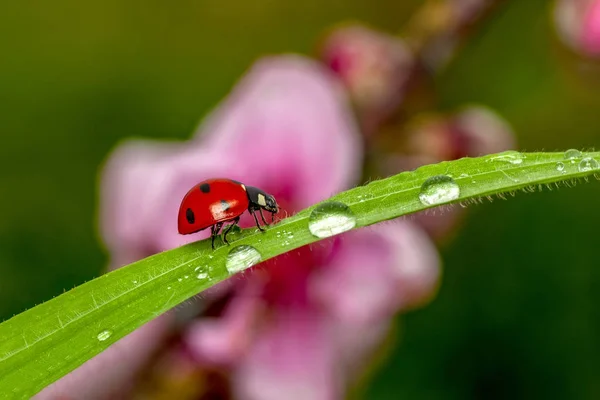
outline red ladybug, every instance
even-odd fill
[[[247,186],[237,181],[228,179],[211,179],[201,182],[188,191],[181,203],[178,215],[178,230],[180,234],[191,234],[211,227],[211,242],[214,250],[214,240],[225,223],[232,222],[224,231],[223,241],[229,245],[226,236],[239,221],[242,214],[247,210],[251,213],[255,220],[257,227],[262,231],[264,230],[260,225],[255,212],[259,211],[264,224],[268,225],[262,212],[263,209],[275,215],[279,210],[277,203],[274,197],[255,187]]]

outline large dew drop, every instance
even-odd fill
[[[594,170],[599,168],[599,163],[594,159],[590,157],[585,157],[587,158],[582,159],[578,166],[578,171],[583,172]]]
[[[582,153],[579,150],[575,149],[568,149],[564,154],[564,158],[568,160],[573,160],[578,159],[582,157]]]
[[[99,341],[105,341],[111,337],[113,333],[113,331],[109,330],[104,330],[99,333],[98,332],[97,339]]]
[[[241,245],[233,248],[229,253],[226,260],[226,268],[230,274],[234,274],[238,272],[242,271],[253,266],[257,264],[261,261],[262,257],[260,253],[253,247],[246,245]]]
[[[356,226],[356,219],[353,213],[348,206],[340,202],[332,201],[318,205],[310,214],[308,226],[311,234],[319,238],[324,238],[333,236],[350,230]]]
[[[458,198],[460,194],[460,189],[456,182],[451,177],[444,175],[437,175],[426,180],[421,187],[419,199],[423,205],[435,205],[445,203]]]

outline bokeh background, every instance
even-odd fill
[[[0,6],[0,246],[0,319],[4,319],[103,273],[107,259],[96,234],[97,176],[105,156],[122,139],[131,137],[187,139],[201,117],[217,104],[255,59],[265,54],[294,52],[313,55],[318,38],[335,23],[357,19],[389,33],[397,33],[422,1],[352,0],[290,2],[281,0],[240,1],[95,1],[5,2]],[[459,230],[441,245],[445,269],[439,293],[429,306],[398,317],[396,333],[382,352],[379,363],[353,394],[358,398],[381,399],[411,398],[426,399],[503,398],[600,398],[600,311],[600,270],[597,263],[600,215],[597,211],[600,184],[595,182],[548,193],[522,194],[508,201],[469,207]],[[432,80],[434,110],[446,111],[470,102],[492,107],[512,125],[522,150],[588,149],[600,143],[600,66],[575,55],[558,40],[552,15],[552,2],[545,0],[506,0],[477,25],[451,63]]]

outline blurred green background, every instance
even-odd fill
[[[252,61],[264,54],[294,51],[312,54],[318,37],[334,23],[353,18],[396,33],[421,1],[361,0],[321,2],[245,1],[94,1],[59,0],[5,2],[0,7],[0,179],[3,189],[0,205],[0,319],[5,319],[100,274],[107,258],[97,239],[95,221],[97,172],[104,158],[120,139],[135,136],[154,138],[187,138],[201,117],[223,97]],[[440,293],[429,306],[398,319],[398,347],[393,348],[362,394],[369,399],[559,398],[600,399],[600,313],[594,309],[600,298],[600,271],[597,263],[600,216],[596,209],[600,188],[599,182],[549,193],[521,195],[511,201],[472,206],[459,234],[442,249],[445,265]],[[440,111],[475,102],[491,106],[513,124],[522,150],[589,148],[600,142],[600,67],[583,65],[564,49],[554,36],[548,0],[507,1],[481,25],[449,67],[434,81]]]

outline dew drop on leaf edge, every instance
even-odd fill
[[[97,340],[100,341],[105,341],[111,337],[113,333],[113,331],[106,329],[97,334]]]
[[[356,218],[354,214],[346,204],[335,201],[329,201],[319,205],[313,209],[309,217],[308,227],[311,234],[319,238],[327,238],[350,230],[356,226]]]
[[[246,245],[240,245],[232,248],[227,256],[226,261],[226,268],[230,274],[234,274],[238,272],[242,271],[253,266],[257,264],[261,261],[262,257],[260,253],[254,247]]]
[[[570,160],[574,160],[582,157],[582,153],[579,150],[575,149],[570,149],[566,151],[565,150],[564,157],[565,159]]]
[[[586,157],[581,160],[578,166],[578,171],[583,172],[594,170],[599,168],[599,163],[594,159],[590,157]]]
[[[444,175],[437,175],[427,179],[422,185],[419,195],[419,199],[423,205],[435,205],[445,203],[457,199],[460,194],[460,189],[458,185],[451,177]]]
[[[561,172],[565,173],[565,167],[564,163],[560,162],[557,162],[556,165],[556,170],[559,172]]]

